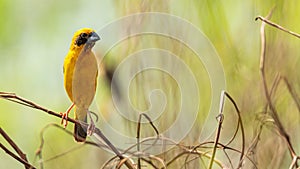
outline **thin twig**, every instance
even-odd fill
[[[57,117],[62,118],[61,114],[55,112],[42,107],[43,106],[38,105],[33,102],[18,96],[15,94],[14,93],[0,92],[0,98],[2,98],[19,104],[32,108],[40,110],[49,114]],[[68,117],[68,118],[65,119],[70,122],[80,124],[78,125],[82,124],[73,119]]]
[[[282,78],[286,85],[289,91],[289,92],[291,95],[297,107],[299,112],[300,112],[300,100],[294,89],[290,83],[288,82],[287,78],[282,76],[281,78]]]
[[[169,166],[179,158],[182,157],[182,156],[188,154],[186,155],[194,154],[200,156],[198,157],[202,157],[202,156],[207,158],[212,159],[212,156],[211,156],[204,152],[198,151],[192,151],[194,152],[188,151],[184,151],[178,154],[168,162],[166,163],[166,167],[168,167]],[[214,158],[214,163],[216,163],[219,167],[224,168],[225,165],[220,161]]]
[[[137,131],[137,151],[140,152],[140,138],[141,122],[142,116],[144,116],[148,121],[154,130],[155,130],[157,137],[158,140],[159,134],[159,133],[157,129],[153,123],[150,117],[146,114],[145,113],[141,113],[139,116],[138,120]],[[136,161],[138,161],[137,165],[138,169],[141,169],[141,161],[140,156],[138,156],[138,160]],[[157,140],[155,140],[156,141],[152,144],[151,148],[155,143],[156,145]]]
[[[255,149],[256,149],[259,142],[260,137],[262,133],[262,130],[265,125],[265,124],[264,120],[260,120],[259,125],[256,127],[259,129],[256,129],[256,134],[251,143],[249,146],[249,147],[246,154],[253,153]],[[275,92],[280,81],[280,75],[277,73],[271,87],[270,92],[270,96],[272,96]],[[264,111],[262,113],[265,117],[266,115],[268,110],[268,106],[265,106]]]
[[[225,93],[225,94],[227,97],[232,103],[233,104],[238,116],[238,120],[240,125],[242,138],[242,148],[241,152],[240,161],[238,167],[239,168],[241,167],[244,156],[245,146],[245,134],[242,120],[241,115],[241,113],[237,105],[232,97],[226,92]]]
[[[213,159],[215,156],[218,143],[219,138],[220,136],[222,124],[224,116],[223,114],[225,101],[225,96],[230,100],[232,104],[233,104],[238,116],[238,122],[241,130],[242,140],[242,147],[241,151],[240,160],[238,166],[238,168],[241,168],[243,159],[244,159],[245,143],[245,134],[243,125],[242,120],[240,113],[240,111],[237,105],[234,100],[227,92],[223,91],[221,92],[220,101],[220,106],[219,113],[218,118],[219,116],[218,126],[214,143],[212,154],[212,158],[209,164],[209,167],[207,168],[211,169],[213,164]]]
[[[209,164],[208,169],[212,169],[213,163],[214,163],[214,159],[216,154],[216,151],[220,136],[221,132],[222,125],[224,117],[223,113],[224,107],[224,103],[225,91],[223,91],[221,92],[220,101],[220,106],[219,113],[217,119],[218,117],[218,125],[216,133],[216,135],[213,148],[212,153],[212,154]]]
[[[1,98],[18,103],[19,104],[23,105],[36,109],[40,110],[54,116],[61,118],[61,114],[55,112],[42,107],[38,105],[33,102],[26,99],[20,97],[13,93],[1,92],[0,93],[0,98]],[[122,154],[118,150],[104,135],[99,128],[95,128],[94,134],[96,137],[100,137],[110,148],[118,157],[121,160],[125,159],[124,158]],[[76,120],[69,117],[66,118],[67,121],[81,125],[84,129],[87,129],[88,125],[88,124],[81,122],[76,121]],[[125,163],[126,166],[130,169],[134,169],[135,167],[130,162],[130,160],[126,160]]]
[[[18,154],[20,157],[17,156],[6,148],[3,144],[0,143],[1,144],[1,148],[7,153],[14,158],[23,164],[24,164],[25,168],[27,169],[36,168],[34,167],[29,163],[28,162],[26,155],[22,151],[14,142],[2,128],[0,126],[0,132],[1,134],[4,138],[13,148]]]
[[[257,16],[255,19],[255,20],[259,20],[258,19],[264,22],[265,23],[266,23],[276,28],[278,28],[278,29],[290,34],[298,38],[300,38],[300,35],[283,27],[269,20],[268,19],[270,18],[265,18],[261,16]]]
[[[286,86],[296,105],[299,112],[300,112],[300,101],[299,97],[296,93],[293,87],[289,82],[287,78],[285,76],[281,76],[278,72],[277,74],[272,87],[270,91],[270,96],[272,96],[274,92],[275,93],[277,88],[281,81],[283,81]]]
[[[261,32],[261,46],[260,65],[260,71],[262,79],[264,89],[264,93],[267,101],[267,105],[268,105],[271,111],[271,115],[274,121],[274,123],[277,127],[280,135],[284,138],[288,146],[289,152],[293,160],[296,155],[295,151],[292,145],[288,134],[282,124],[278,116],[277,110],[276,109],[272,102],[265,75],[265,68],[266,48],[266,44],[265,27],[265,23],[267,23],[281,30],[291,34],[299,38],[300,38],[300,35],[299,35],[284,28],[268,20],[271,16],[272,15],[272,11],[268,14],[267,19],[266,19],[260,16],[257,17],[256,20],[259,19],[263,21],[261,25],[260,34]],[[296,162],[296,166],[298,166],[297,164]]]
[[[14,142],[0,126],[0,132],[1,134],[4,138],[18,154],[20,157],[21,158],[25,161],[28,162],[26,155],[26,153],[25,155],[22,151]],[[25,165],[25,168],[28,169],[29,169],[29,167]]]
[[[9,150],[1,143],[0,142],[0,147],[8,154],[15,159],[21,163],[25,165],[26,168],[32,169],[36,169],[36,168],[23,159],[19,157]]]
[[[295,156],[295,152],[290,142],[289,136],[285,130],[278,116],[277,110],[275,108],[271,100],[270,94],[269,93],[265,75],[265,49],[266,43],[264,29],[265,24],[263,23],[262,22],[261,31],[261,41],[262,45],[261,54],[261,62],[260,66],[261,74],[263,81],[264,90],[266,99],[272,113],[272,118],[273,118],[275,123],[278,128],[280,134],[284,137],[287,142],[291,157]]]
[[[226,153],[226,149],[223,149],[223,151],[230,164],[231,168],[234,168],[233,164],[227,152]]]
[[[86,140],[83,144],[77,147],[73,148],[70,149],[55,156],[50,158],[50,159],[43,160],[42,156],[42,152],[44,145],[45,140],[44,139],[44,134],[47,128],[48,129],[50,127],[55,127],[63,131],[68,134],[68,135],[73,136],[73,134],[71,131],[65,130],[62,126],[55,123],[51,123],[49,124],[48,124],[41,130],[40,135],[40,145],[36,151],[36,156],[35,159],[36,159],[36,157],[39,157],[39,161],[40,167],[42,169],[44,168],[43,165],[44,162],[50,161],[62,156],[66,155],[71,152],[80,148],[85,145],[91,145],[100,148],[104,148],[109,149],[109,147],[105,145]]]
[[[294,156],[294,157],[290,166],[289,169],[293,169],[295,167],[298,169],[297,164],[297,162],[300,158],[299,156]]]
[[[217,147],[218,149],[227,150],[227,149],[237,153],[241,154],[243,153],[239,150],[228,146],[221,143],[218,143],[218,147]],[[193,151],[194,151],[199,148],[213,148],[211,147],[206,147],[203,145],[210,144],[214,144],[214,141],[207,141],[209,142],[204,142],[198,145],[194,148],[193,147]],[[245,157],[253,164],[256,169],[257,167],[252,159],[246,154],[244,154],[244,158]]]

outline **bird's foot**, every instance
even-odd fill
[[[68,115],[71,110],[74,106],[74,102],[67,110],[66,112],[62,113],[63,112],[60,113],[62,117],[61,123],[64,127],[65,129],[68,123]]]
[[[87,131],[87,135],[91,136],[93,134],[96,127],[95,128],[95,124],[91,116],[91,112],[89,110],[87,113],[91,121],[89,125],[88,126]]]
[[[62,117],[61,123],[64,127],[65,129],[68,123],[68,112],[63,112],[65,113],[60,112],[60,113]]]
[[[91,136],[94,132],[95,130],[95,125],[96,124],[92,123],[88,125],[87,131],[87,135]]]

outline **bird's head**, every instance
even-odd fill
[[[94,45],[96,41],[100,40],[100,38],[99,36],[93,29],[89,28],[83,28],[75,32],[72,41],[71,48],[83,48],[83,46],[87,46],[88,48],[92,48]]]

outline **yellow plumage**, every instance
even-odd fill
[[[97,82],[98,69],[97,62],[95,56],[92,51],[92,47],[93,47],[96,41],[100,39],[93,29],[88,28],[84,28],[79,30],[74,34],[70,48],[68,53],[64,61],[64,86],[67,93],[70,99],[75,107],[75,119],[86,122],[87,118],[88,109],[92,102],[95,94]],[[74,136],[76,141],[84,141],[86,137],[86,131],[79,125],[75,125],[74,132]],[[68,115],[70,108],[63,117]]]

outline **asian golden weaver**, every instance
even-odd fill
[[[100,40],[100,37],[96,34],[94,30],[89,28],[84,28],[75,32],[68,53],[65,58],[63,70],[64,74],[64,86],[69,98],[72,102],[72,104],[65,113],[62,113],[62,122],[66,127],[67,123],[66,118],[71,109],[75,106],[75,119],[80,121],[87,122],[87,114],[89,114],[90,116],[89,107],[91,104],[95,94],[97,82],[98,68],[96,59],[92,49],[96,41]],[[91,123],[86,131],[81,125],[75,124],[74,129],[74,137],[76,141],[81,142],[85,141],[87,134],[91,134],[92,128],[96,127],[95,126],[91,118]]]

